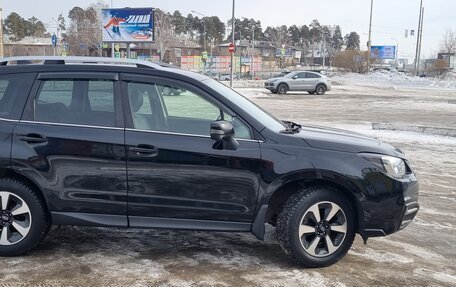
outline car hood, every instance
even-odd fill
[[[303,126],[301,131],[296,136],[300,137],[307,142],[310,146],[314,148],[338,151],[358,153],[364,152],[369,153],[375,153],[389,155],[402,158],[406,157],[398,148],[380,141],[357,133],[345,130],[325,127],[313,126]]]
[[[266,82],[279,79],[281,78],[285,78],[283,77],[272,77],[268,79],[267,78]]]

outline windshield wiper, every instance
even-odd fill
[[[287,127],[286,130],[285,130],[281,132],[288,133],[298,133],[302,130],[302,126],[296,123],[289,121],[283,121]]]

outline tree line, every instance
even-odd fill
[[[336,51],[340,51],[345,45],[347,49],[359,49],[359,36],[355,31],[343,36],[340,26],[336,25],[332,27],[320,24],[318,20],[314,20],[308,25],[293,25],[288,27],[284,25],[275,27],[269,26],[263,29],[260,20],[235,18],[235,40],[244,39],[251,40],[254,33],[256,41],[267,41],[279,45],[290,45],[300,47],[313,45],[325,39],[327,44]],[[191,13],[184,17],[179,10],[169,13],[156,9],[156,31],[158,35],[170,29],[173,35],[182,36],[198,41],[202,45],[205,39],[208,44],[212,43],[216,45],[231,39],[231,31],[226,33],[227,27],[231,27],[231,19],[226,24],[217,16],[200,17]],[[99,28],[99,12],[105,5],[97,3],[85,9],[76,6],[69,11],[67,16],[70,20],[70,26],[68,32],[63,15],[59,15],[58,19],[51,26],[57,25],[64,39],[68,39],[75,33],[83,33],[88,30],[94,32]],[[28,36],[35,37],[50,37],[45,24],[35,17],[26,20],[13,11],[4,21],[5,32],[12,41],[18,41]],[[84,43],[90,46],[92,43]]]

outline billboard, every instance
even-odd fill
[[[102,42],[126,42],[130,43],[137,42],[154,42],[154,12],[153,8],[125,8],[123,9],[103,9],[101,22],[102,24]]]
[[[396,46],[371,46],[371,56],[372,58],[383,59],[395,59],[396,57]]]

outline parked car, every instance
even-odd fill
[[[170,96],[172,95],[177,96],[181,94],[181,93],[185,91],[185,90],[178,88],[167,85],[165,85],[161,87],[161,91],[164,96]]]
[[[230,81],[231,79],[231,74],[229,73],[221,73],[218,78],[221,81]]]
[[[329,79],[325,76],[315,72],[307,71],[295,71],[280,77],[271,78],[265,81],[264,87],[269,90],[273,93],[285,94],[289,91],[306,91],[310,94],[315,94],[322,95],[331,90],[331,83]]]
[[[285,253],[298,263],[310,267],[328,266],[340,260],[351,247],[356,232],[366,241],[370,237],[389,235],[406,227],[418,212],[418,181],[405,155],[398,148],[364,136],[346,131],[298,124],[277,119],[222,83],[203,75],[146,62],[124,59],[64,57],[24,57],[0,59],[0,256],[20,255],[37,246],[46,237],[51,225],[80,225],[143,228],[157,228],[235,232],[250,232],[260,239],[264,239],[266,222],[276,226],[277,238]],[[175,87],[186,92],[178,97],[162,94],[165,86]],[[26,59],[35,65],[13,64]]]

